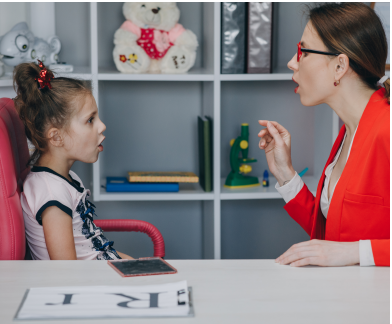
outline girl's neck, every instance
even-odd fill
[[[72,180],[70,176],[69,177],[69,172],[74,162],[75,161],[70,161],[65,159],[61,159],[52,155],[48,153],[41,155],[35,165],[37,166],[46,167],[51,169],[54,171],[67,179],[72,182]]]

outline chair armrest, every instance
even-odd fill
[[[132,231],[137,232],[141,232],[147,234],[152,240],[154,248],[154,256],[161,257],[163,258],[165,255],[165,246],[163,238],[159,230],[153,225],[147,222],[139,220],[121,219],[113,219],[109,220],[94,220],[94,224],[99,227],[103,230],[109,232],[130,232]]]

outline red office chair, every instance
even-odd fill
[[[23,260],[26,256],[26,243],[24,221],[20,200],[20,196],[23,182],[30,170],[26,165],[29,159],[29,152],[23,124],[19,118],[12,100],[8,98],[1,98],[0,101],[0,260]],[[150,223],[138,220],[126,220],[116,219],[114,220],[97,220],[93,222],[105,231],[126,231],[128,232],[133,231],[146,233],[152,239],[154,247],[154,256],[165,257],[165,249],[163,237],[157,228]]]

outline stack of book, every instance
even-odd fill
[[[199,153],[199,170],[200,184],[205,192],[211,192],[213,189],[213,136],[212,119],[206,116],[204,117],[198,117],[198,131]]]
[[[196,183],[200,180],[194,173],[188,172],[128,172],[128,178],[124,177],[107,177],[106,191],[109,192],[179,192],[179,183]]]
[[[221,6],[222,21],[221,36],[222,41],[221,48],[221,74],[227,74],[258,73],[272,73],[272,34],[273,2],[224,2]]]

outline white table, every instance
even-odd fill
[[[51,321],[43,322],[56,324],[69,323],[75,324],[104,323],[186,323],[233,323],[237,324],[248,323],[288,323],[292,324],[339,323],[389,323],[390,311],[390,268],[362,267],[323,268],[315,267],[293,268],[276,264],[271,260],[168,260],[178,270],[178,274],[169,275],[123,278],[107,265],[105,261],[0,261],[0,324],[12,323],[14,316],[26,290],[31,287],[90,285],[138,285],[162,283],[184,280],[188,280],[188,285],[193,287],[195,318],[130,319]]]

